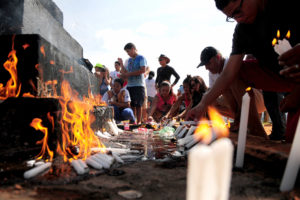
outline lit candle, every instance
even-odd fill
[[[246,139],[247,130],[249,111],[250,101],[250,97],[248,93],[246,92],[242,99],[242,104],[240,121],[238,137],[238,141],[236,157],[236,161],[235,166],[241,168],[243,167],[244,159],[244,155]]]
[[[274,51],[279,55],[281,55],[292,48],[288,40],[284,38],[285,39],[281,40],[274,38],[272,42],[272,44],[274,47]],[[290,32],[289,30],[286,35],[286,38],[290,38],[291,33]],[[280,32],[278,29],[277,34],[277,38],[281,37],[280,36]]]
[[[188,161],[187,184],[187,200],[213,200],[217,199],[216,176],[215,164],[213,155],[212,148],[205,145],[197,145],[189,152],[188,157]]]
[[[280,191],[284,192],[285,191],[289,191],[293,189],[297,176],[300,164],[300,154],[299,156],[300,148],[300,120],[298,120],[298,123],[295,135],[291,148],[290,154],[288,160],[283,177],[281,183],[280,187]]]
[[[230,139],[226,138],[222,138],[217,140],[211,145],[212,151],[213,149],[213,154],[216,167],[216,172],[218,193],[216,199],[221,200],[227,200],[229,199],[229,195],[231,178],[232,169],[233,153],[234,148],[232,143]]]

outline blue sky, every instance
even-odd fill
[[[174,67],[181,77],[180,84],[187,74],[202,76],[208,84],[208,80],[207,71],[203,68],[196,68],[200,61],[200,54],[203,48],[207,46],[213,46],[220,50],[225,57],[230,54],[232,37],[235,23],[226,23],[224,14],[217,10],[213,0],[125,0],[53,0],[63,12],[64,16],[64,28],[82,45],[84,52],[84,57],[89,59],[94,65],[99,62],[107,66],[110,70],[114,70],[114,62],[119,56],[124,60],[128,57],[123,48],[126,43],[133,42],[137,47],[138,53],[146,57],[148,64],[152,70],[156,71],[159,66],[158,60],[159,54],[165,54],[171,59],[170,66]]]

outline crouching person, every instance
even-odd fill
[[[154,98],[151,109],[149,114],[148,121],[153,121],[153,118],[156,122],[160,122],[163,117],[168,113],[171,108],[172,105],[176,102],[177,98],[175,94],[173,93],[171,85],[168,81],[164,81],[160,84],[158,92]]]
[[[106,102],[108,105],[113,106],[114,110],[114,117],[117,123],[124,120],[130,120],[130,123],[135,123],[135,119],[133,111],[130,107],[130,101],[131,101],[129,93],[127,89],[123,88],[124,81],[122,79],[118,78],[114,80],[114,81],[112,89],[106,92],[102,98],[102,100]]]

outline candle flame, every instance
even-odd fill
[[[208,107],[208,114],[211,121],[211,126],[208,122],[207,119],[204,119],[200,120],[201,122],[197,127],[194,135],[196,140],[201,140],[202,143],[209,144],[213,139],[213,134],[215,134],[214,136],[217,138],[228,137],[229,133],[229,131],[222,117],[217,111],[216,109],[212,107]]]
[[[227,127],[230,128],[231,126],[230,122],[231,121],[227,120]]]
[[[280,38],[280,30],[277,30],[277,38]]]
[[[277,39],[275,37],[272,41],[272,46],[275,46],[277,42]]]
[[[245,91],[248,92],[253,88],[249,87],[248,88],[247,87]]]
[[[289,39],[291,35],[290,31],[289,29],[286,35],[286,38]]]

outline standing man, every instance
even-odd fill
[[[175,86],[178,81],[179,81],[180,77],[176,71],[170,66],[168,64],[170,61],[170,59],[166,56],[163,54],[162,53],[159,57],[159,62],[161,66],[157,69],[157,73],[156,84],[157,88],[160,86],[161,82],[166,81],[170,82],[171,76],[171,75],[175,76],[175,80],[172,84],[171,87]]]
[[[291,0],[284,1],[280,0],[215,0],[217,8],[227,15],[226,21],[230,21],[237,20],[237,25],[233,37],[233,45],[231,54],[224,70],[214,85],[195,108],[188,113],[187,118],[198,119],[205,114],[207,106],[211,104],[238,76],[249,83],[248,84],[265,91],[284,92],[291,92],[281,103],[281,107],[282,111],[294,112],[294,117],[299,117],[300,111],[300,70],[299,66],[300,62],[300,21],[297,16],[298,10],[297,1]],[[288,31],[293,34],[289,40],[291,44],[292,48],[280,56],[275,52],[271,42],[276,36],[277,30],[280,30],[283,38]],[[252,54],[258,61],[258,63],[250,63],[247,65],[242,65],[245,54]],[[288,141],[292,138],[295,131],[295,123],[290,124],[287,122],[287,137],[292,134]]]
[[[147,64],[146,60],[142,55],[138,55],[137,50],[134,44],[133,43],[129,43],[125,45],[124,50],[126,51],[130,58],[129,58],[126,66],[123,65],[123,62],[121,58],[118,59],[121,65],[121,78],[126,79],[128,79],[127,88],[130,94],[131,102],[131,106],[134,112],[135,116],[136,116],[137,124],[141,124],[142,111],[142,107],[144,102],[145,96],[145,88],[144,73],[146,72],[146,68]]]

